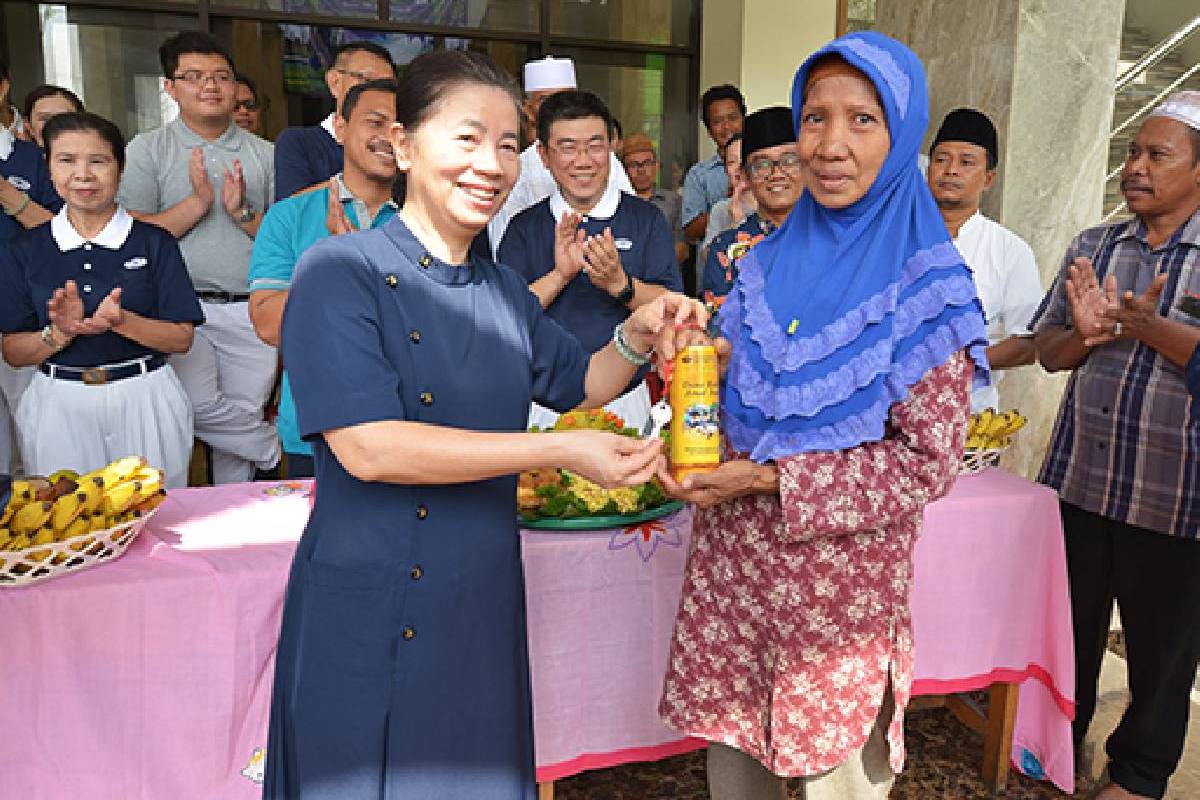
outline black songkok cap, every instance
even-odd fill
[[[755,111],[744,118],[742,134],[742,157],[743,163],[747,162],[751,154],[759,150],[783,144],[794,143],[797,139],[790,108],[780,106],[775,106]]]
[[[939,143],[946,141],[954,141],[965,142],[979,146],[987,151],[988,169],[994,169],[998,162],[998,146],[996,129],[988,117],[978,110],[969,108],[959,108],[947,114],[930,146],[930,154]]]

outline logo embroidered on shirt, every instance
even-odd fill
[[[134,270],[139,269],[145,266],[149,263],[147,258],[143,257],[134,257],[124,263],[124,268],[128,270]]]
[[[619,250],[629,250],[633,247],[633,243],[631,240],[624,238],[615,239],[615,247]]]
[[[7,181],[19,191],[27,192],[32,188],[32,184],[26,179],[18,175],[13,175],[8,177]]]

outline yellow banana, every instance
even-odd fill
[[[91,521],[91,515],[86,512],[81,512],[65,529],[61,529],[60,540],[71,539],[82,534],[86,533],[89,529]]]
[[[79,477],[78,473],[69,469],[63,469],[55,472],[48,476],[48,481],[52,484],[57,483],[59,479],[64,478],[74,481],[78,481]]]
[[[976,434],[968,437],[966,441],[965,447],[972,450],[985,449],[987,445],[987,440],[982,436]]]
[[[146,464],[145,458],[135,456],[129,456],[117,460],[105,467],[102,473],[106,487],[110,487],[125,481]]]
[[[145,468],[134,478],[138,484],[138,503],[149,499],[156,495],[162,488],[164,476],[162,472],[153,468]]]
[[[15,494],[13,496],[0,514],[0,526],[7,526],[18,508],[21,507],[19,503],[15,501]]]
[[[54,504],[50,502],[32,502],[23,506],[14,514],[11,526],[13,530],[24,533],[31,533],[44,525],[50,517]]]
[[[80,478],[79,486],[77,493],[83,495],[81,504],[83,512],[90,514],[96,512],[100,507],[103,497],[103,481],[101,478],[93,477],[86,479]]]
[[[47,527],[43,527],[38,530],[31,540],[30,546],[36,546],[51,543],[55,541],[55,533],[53,529]],[[43,550],[31,551],[28,555],[29,558],[36,561],[44,561],[50,556],[50,549],[41,549]]]
[[[121,513],[137,500],[140,484],[136,481],[128,480],[115,484],[111,484],[105,489],[101,506],[103,513],[107,516],[113,516]]]
[[[62,496],[54,502],[51,517],[51,528],[60,531],[65,531],[80,514],[83,508],[82,504],[87,495],[77,491]]]
[[[12,538],[4,548],[9,551],[18,551],[23,550],[29,546],[31,541],[31,536],[27,533],[19,533]]]
[[[166,499],[166,490],[160,489],[139,503],[134,509],[142,514],[146,514],[155,509]]]
[[[98,511],[91,516],[88,532],[96,532],[105,530],[108,526],[106,517],[103,513]]]

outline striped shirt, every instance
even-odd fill
[[[1056,489],[1064,501],[1105,517],[1156,532],[1193,539],[1200,538],[1200,402],[1190,397],[1184,370],[1138,340],[1127,338],[1094,348],[1070,376],[1038,481]],[[1200,293],[1200,214],[1198,210],[1167,242],[1154,249],[1147,243],[1144,225],[1137,219],[1091,228],[1081,233],[1069,246],[1060,271],[1031,323],[1035,333],[1072,324],[1064,292],[1067,267],[1079,256],[1091,258],[1100,281],[1115,273],[1120,291],[1144,292],[1159,272],[1170,275],[1160,297],[1159,312],[1178,322],[1200,327],[1200,319],[1179,308],[1185,293]]]

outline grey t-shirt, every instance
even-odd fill
[[[216,141],[208,142],[193,131],[179,118],[155,130],[136,136],[127,146],[125,167],[118,196],[128,210],[156,214],[175,206],[193,192],[188,169],[193,148],[204,148],[206,166],[216,199],[211,209],[179,242],[185,263],[197,291],[248,292],[247,278],[253,241],[237,224],[220,202],[225,170],[232,171],[234,159],[240,160],[245,179],[247,203],[262,213],[274,196],[273,144],[232,124]]]

